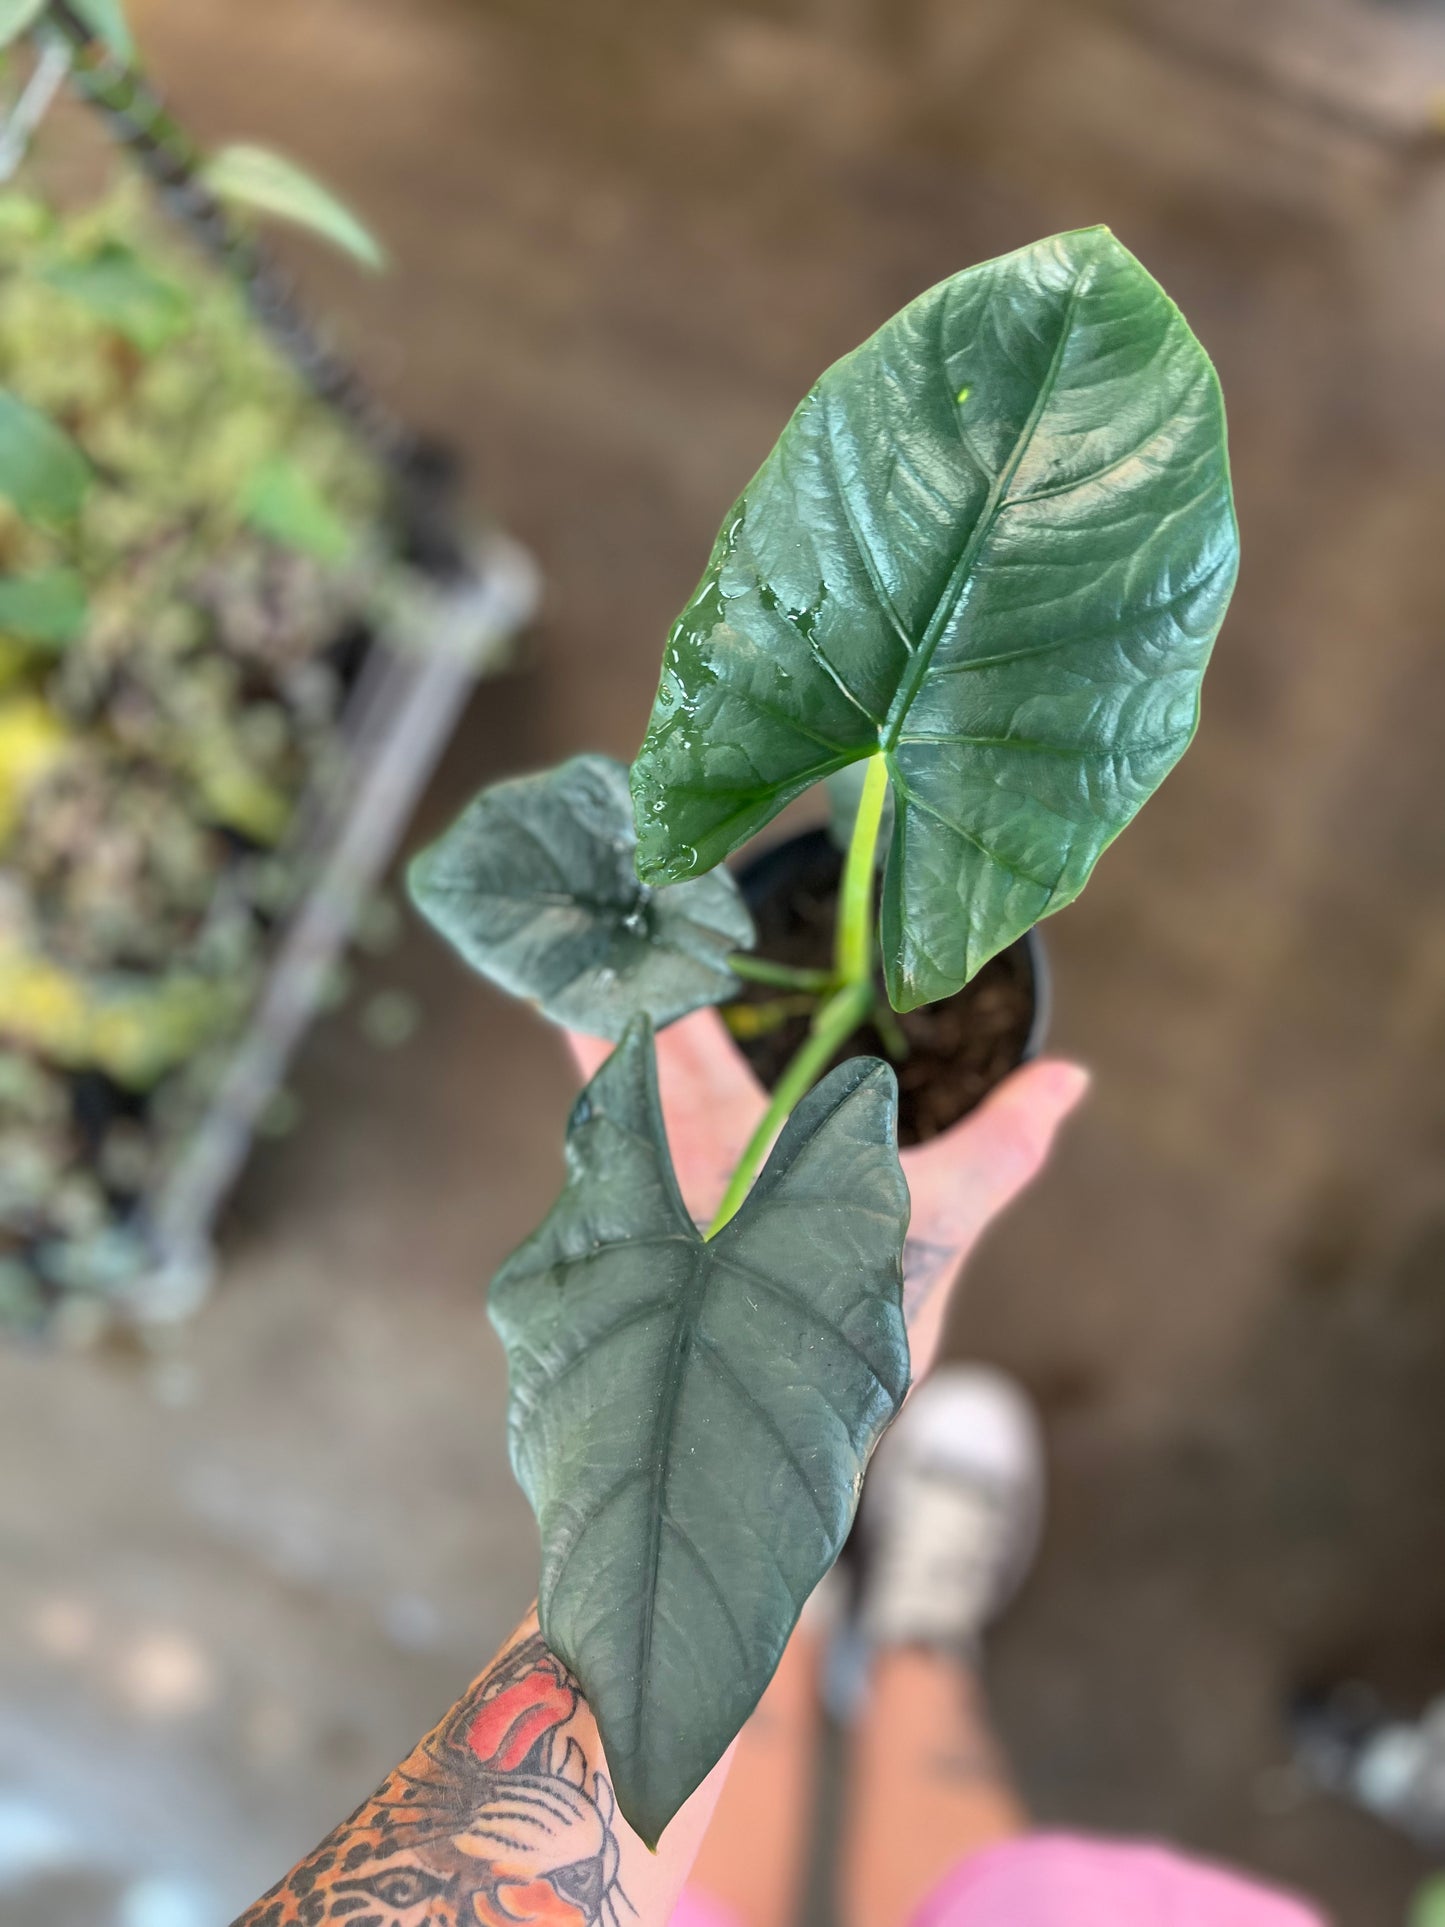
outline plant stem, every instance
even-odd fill
[[[910,1054],[910,1043],[904,1030],[885,995],[881,995],[875,998],[872,1010],[873,1022],[881,1037],[891,1059],[895,1062],[903,1062]]]
[[[808,1038],[787,1067],[774,1090],[767,1109],[736,1166],[706,1236],[710,1240],[729,1222],[741,1205],[776,1133],[843,1043],[858,1026],[872,1003],[872,982],[866,981],[844,985],[818,1010]]]
[[[843,873],[835,953],[837,978],[845,984],[856,984],[872,980],[877,846],[889,778],[885,758],[880,752],[870,759]]]
[[[844,867],[835,953],[836,969],[829,998],[816,1012],[807,1039],[787,1066],[772,1093],[770,1102],[732,1174],[706,1237],[712,1239],[738,1211],[776,1134],[846,1040],[857,1029],[876,1001],[873,980],[876,856],[888,778],[885,758],[877,753],[870,761]]]
[[[728,958],[728,966],[735,975],[746,980],[828,996],[841,986],[835,972],[794,967],[744,953],[737,953]]]
[[[778,1029],[797,1016],[813,1017],[817,1008],[817,998],[810,994],[799,993],[794,995],[764,1001],[735,1003],[722,1009],[723,1020],[732,1036],[738,1040],[762,1037]]]

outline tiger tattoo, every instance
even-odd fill
[[[235,1922],[233,1927],[523,1927],[617,1927],[633,1911],[618,1885],[619,1856],[613,1792],[604,1774],[589,1771],[583,1749],[566,1731],[582,1703],[577,1683],[534,1632],[504,1653],[400,1767],[322,1845]]]

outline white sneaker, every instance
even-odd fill
[[[915,1644],[969,1652],[1018,1591],[1035,1555],[1042,1528],[1045,1480],[1042,1435],[1032,1406],[1015,1382],[989,1367],[959,1366],[941,1368],[911,1397],[900,1418],[880,1446],[868,1473],[861,1508],[865,1564],[859,1628],[868,1646]]]

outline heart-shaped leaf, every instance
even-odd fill
[[[70,437],[47,417],[6,390],[0,389],[0,495],[9,499],[22,516],[44,522],[66,521],[78,511],[91,481],[90,465]]]
[[[754,944],[753,925],[736,885],[725,870],[661,892],[640,883],[635,869],[635,837],[626,768],[611,758],[579,756],[552,771],[503,782],[479,794],[445,835],[413,861],[408,881],[415,904],[473,967],[560,1024],[615,1040],[637,1014],[647,1014],[658,1028],[696,1009],[725,999],[739,987],[726,962],[731,953]]]
[[[815,781],[881,750],[898,804],[885,873],[882,920],[889,993],[900,1010],[953,993],[996,951],[1080,892],[1096,860],[1181,756],[1196,726],[1201,678],[1234,581],[1237,553],[1222,404],[1212,366],[1172,301],[1106,229],[1059,236],[963,273],[925,293],[820,379],[729,516],[700,587],[673,630],[653,718],[633,771],[641,874],[656,883],[705,872]]]
[[[578,1100],[567,1131],[567,1186],[546,1221],[503,1267],[492,1286],[491,1315],[510,1356],[512,1462],[542,1528],[541,1625],[549,1646],[577,1673],[598,1722],[622,1813],[650,1845],[723,1752],[761,1697],[806,1598],[837,1556],[852,1520],[867,1456],[907,1390],[909,1353],[902,1312],[901,1253],[910,1207],[896,1148],[896,1078],[879,1059],[855,1058],[836,1069],[798,1105],[741,1211],[708,1243],[693,1225],[677,1188],[664,1134],[650,1027],[639,1019]]]

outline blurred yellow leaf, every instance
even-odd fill
[[[22,693],[0,702],[0,848],[12,834],[29,789],[60,760],[69,746],[69,735],[40,697]]]
[[[245,996],[244,984],[225,984],[183,972],[158,980],[103,978],[92,980],[12,943],[0,942],[0,1032],[67,1069],[99,1068],[124,1085],[145,1089],[170,1069],[190,1058],[206,1041],[230,1027]]]

